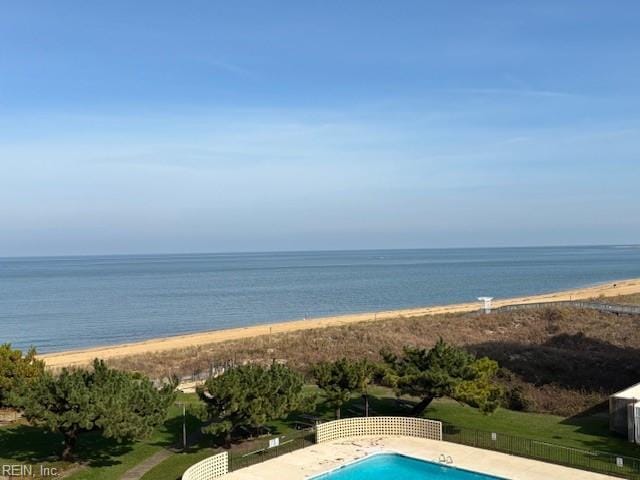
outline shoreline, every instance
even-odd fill
[[[137,342],[42,354],[37,356],[46,362],[48,368],[61,368],[67,366],[79,366],[89,364],[94,358],[109,359],[125,356],[193,347],[209,344],[273,334],[345,325],[355,323],[392,319],[401,316],[405,318],[452,313],[465,313],[480,309],[480,301],[472,302],[395,310],[342,315],[281,322],[193,333],[145,340]],[[607,297],[640,293],[640,278],[608,282],[587,287],[563,291],[503,299],[494,299],[493,308],[516,304],[581,300],[602,296]]]

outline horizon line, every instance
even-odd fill
[[[354,248],[336,249],[321,249],[265,250],[218,251],[178,252],[138,253],[100,253],[78,254],[32,255],[18,255],[0,256],[0,260],[31,259],[48,259],[114,257],[142,257],[165,256],[175,256],[230,255],[253,255],[299,253],[325,253],[356,252],[399,251],[444,250],[512,249],[553,248],[590,248],[607,247],[630,248],[640,248],[640,244],[630,243],[613,243],[611,244],[562,244],[494,246],[436,247],[390,248],[366,248],[358,249]]]

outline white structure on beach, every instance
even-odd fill
[[[484,313],[490,313],[491,311],[493,297],[488,297],[484,296],[482,297],[478,297],[478,300],[483,302],[483,307]]]
[[[640,444],[640,383],[611,395],[609,399],[609,416],[610,430],[626,436],[630,442]]]

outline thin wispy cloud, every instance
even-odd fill
[[[368,246],[395,246],[410,238],[416,245],[436,232],[475,232],[455,244],[505,243],[495,228],[499,222],[512,228],[511,242],[549,243],[565,241],[550,225],[580,223],[585,243],[640,237],[640,224],[631,222],[640,201],[640,131],[637,48],[640,34],[633,20],[640,12],[639,4],[626,0],[615,10],[591,2],[542,0],[533,4],[463,1],[459,8],[414,1],[399,6],[355,1],[349,9],[331,2],[316,6],[252,4],[251,8],[201,2],[187,13],[183,5],[113,1],[98,6],[40,3],[36,11],[29,0],[8,5],[0,22],[0,226],[0,255],[45,253],[18,249],[27,235],[46,235],[47,229],[65,227],[60,240],[68,253],[85,246],[76,233],[111,225],[122,244],[140,252],[151,241],[164,251],[182,251],[213,238],[217,249],[232,249],[239,235],[259,251],[269,229],[269,241],[304,249],[318,236],[344,248],[358,248],[355,234],[341,238],[341,231],[381,232]],[[495,223],[489,227],[476,212],[491,211]]]
[[[447,89],[448,92],[455,93],[475,95],[506,96],[516,96],[549,98],[577,98],[581,96],[577,94],[569,92],[545,90],[514,88],[460,88],[456,89]]]
[[[186,60],[191,61],[214,68],[214,69],[236,75],[240,77],[249,77],[256,78],[256,72],[233,63],[215,59],[202,55],[190,53],[185,58]]]

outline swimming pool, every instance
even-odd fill
[[[366,458],[324,474],[312,478],[312,480],[506,480],[501,478],[421,460],[394,453],[382,453],[372,455]]]

